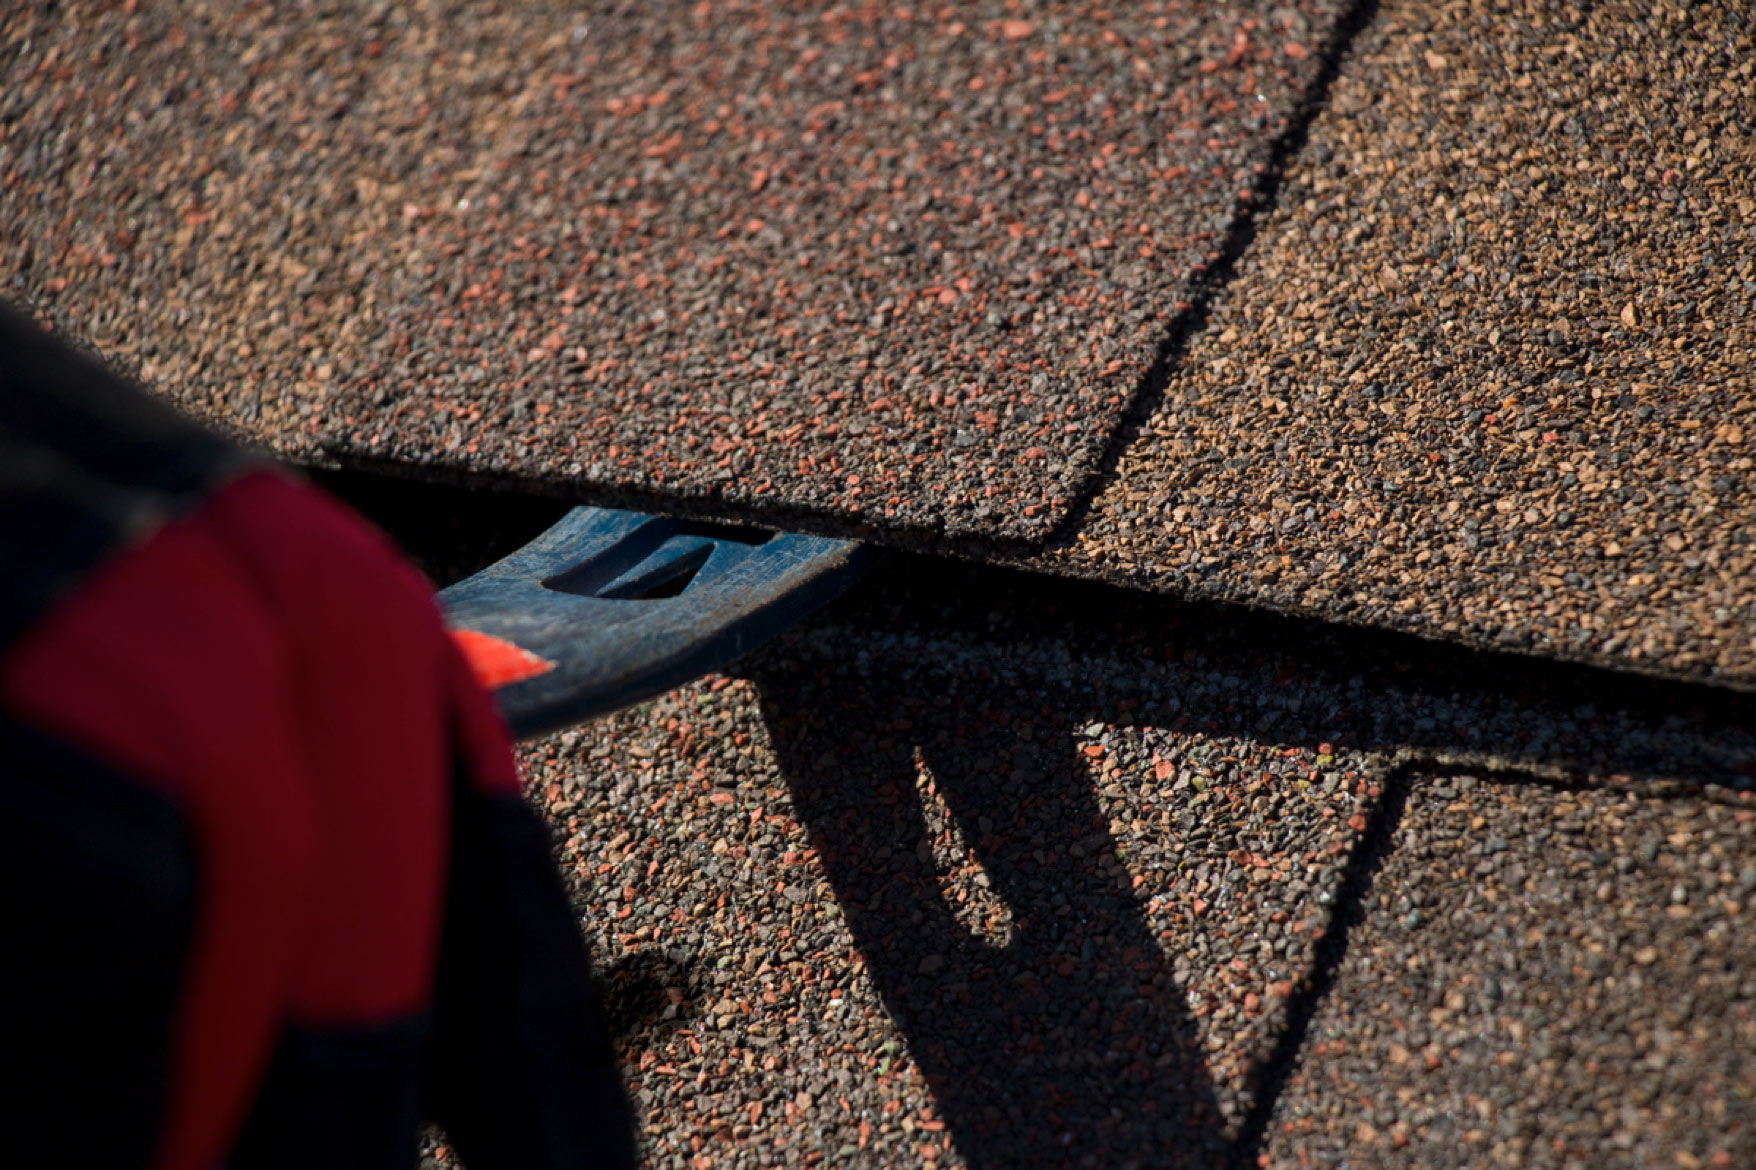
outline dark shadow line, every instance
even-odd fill
[[[1504,648],[1430,639],[1406,631],[1270,610],[1231,601],[1181,596],[1086,579],[908,553],[892,553],[824,615],[916,597],[885,620],[887,628],[942,628],[993,612],[1033,616],[1031,630],[1040,634],[1045,614],[1069,615],[1066,635],[1078,637],[1089,653],[1145,654],[1156,662],[1166,640],[1205,662],[1270,654],[1289,657],[1341,683],[1354,674],[1390,678],[1401,688],[1440,694],[1459,692],[1548,699],[1565,695],[1567,707],[1590,703],[1658,717],[1686,713],[1728,727],[1756,726],[1756,695],[1747,681],[1704,679]],[[472,490],[365,473],[311,472],[313,479],[375,522],[441,587],[510,554],[566,514],[567,504],[514,491]],[[1111,627],[1120,625],[1129,639],[1117,640]]]
[[[1418,766],[1406,764],[1393,768],[1381,782],[1381,794],[1367,812],[1367,826],[1350,852],[1324,932],[1316,945],[1309,970],[1289,998],[1284,1023],[1271,1052],[1262,1065],[1250,1109],[1235,1138],[1227,1164],[1233,1170],[1255,1170],[1270,1126],[1285,1090],[1298,1067],[1314,1016],[1338,980],[1352,928],[1364,919],[1363,906],[1379,871],[1393,852],[1395,835],[1402,821]]]
[[[1053,634],[1078,641],[1087,656],[1118,655],[1163,662],[1164,644],[1175,644],[1185,666],[1212,666],[1231,660],[1249,663],[1264,655],[1290,660],[1311,676],[1327,678],[1340,689],[1353,674],[1389,680],[1400,690],[1433,694],[1496,695],[1535,705],[1571,708],[1592,704],[1660,717],[1684,715],[1733,727],[1756,727],[1756,696],[1750,683],[1709,679],[1425,637],[1393,628],[1352,623],[1205,598],[1192,598],[1083,578],[1070,578],[1002,566],[963,563],[919,554],[893,553],[845,597],[845,606],[885,604],[888,629],[927,631],[968,624],[985,613],[1008,614],[1025,624],[1016,631],[1027,636]],[[1013,626],[979,630],[977,640],[1012,637]],[[899,604],[904,597],[920,598],[912,609]]]
[[[944,525],[886,518],[859,518],[834,509],[784,500],[762,500],[729,496],[718,487],[697,488],[686,485],[658,488],[592,480],[584,476],[543,476],[513,471],[472,469],[436,463],[419,463],[331,446],[300,465],[305,474],[366,477],[451,490],[486,491],[566,505],[586,505],[657,513],[691,520],[745,524],[902,548],[929,549],[935,553],[974,560],[1025,559],[1039,552],[1048,536],[1026,538],[972,531],[947,531]]]
[[[607,488],[565,480],[544,481],[375,459],[348,459],[335,466],[301,465],[295,468],[399,536],[406,517],[457,501],[468,514],[496,507],[510,529],[525,533],[514,542],[499,541],[495,555],[475,558],[460,571],[427,571],[442,586],[505,556],[577,505],[627,509],[706,523],[735,523],[865,542],[881,548],[891,560],[955,562],[999,575],[1033,579],[1046,589],[1060,585],[1157,600],[1168,609],[1207,610],[1236,623],[1329,629],[1362,642],[1397,641],[1420,655],[1460,655],[1520,673],[1551,667],[1591,677],[1607,675],[1700,691],[1756,693],[1756,679],[1697,674],[1656,662],[1618,660],[1570,646],[1496,636],[1491,628],[1441,634],[1393,614],[1358,617],[1346,603],[1331,611],[1293,601],[1265,599],[1225,582],[1184,579],[1155,586],[1097,576],[1072,564],[1044,566],[1034,560],[1042,547],[1000,538],[957,536],[902,525],[878,527],[798,506],[752,507],[645,490]],[[406,549],[420,561],[421,548]]]
[[[1122,415],[1085,475],[1065,513],[1042,539],[1042,548],[1063,547],[1081,530],[1102,490],[1114,475],[1124,454],[1162,403],[1173,372],[1184,360],[1195,337],[1206,328],[1215,302],[1236,277],[1239,263],[1257,238],[1263,221],[1277,209],[1289,164],[1307,144],[1312,123],[1328,105],[1330,91],[1353,44],[1379,10],[1379,0],[1358,0],[1337,22],[1319,53],[1320,68],[1289,116],[1287,129],[1272,143],[1267,160],[1237,212],[1217,259],[1190,281],[1188,307],[1171,324]]]
[[[1631,777],[1626,780],[1571,779],[1538,771],[1528,767],[1448,759],[1413,759],[1401,765],[1425,778],[1471,778],[1480,783],[1538,789],[1553,794],[1619,794],[1643,801],[1660,802],[1692,802],[1748,811],[1753,806],[1741,790],[1716,781],[1685,776],[1652,779]]]

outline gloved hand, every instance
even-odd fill
[[[15,317],[0,313],[0,483],[0,546],[9,561],[0,603],[0,904],[28,1012],[0,1025],[0,1050],[32,1075],[8,1143],[24,1165],[389,1167],[409,1165],[422,1109],[443,1125],[471,1169],[634,1164],[628,1109],[591,993],[586,952],[554,870],[546,829],[521,801],[509,743],[496,713],[444,631],[427,586],[371,528],[302,482],[248,461]]]

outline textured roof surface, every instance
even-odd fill
[[[1727,903],[1743,909],[1734,878],[1756,854],[1756,820],[1696,794],[1664,801],[1593,787],[1545,789],[1462,774],[1419,777],[1389,855],[1374,883],[1374,912],[1354,933],[1330,995],[1312,1020],[1307,1060],[1288,1085],[1265,1165],[1288,1168],[1345,1161],[1357,1166],[1740,1166],[1756,1158],[1752,996],[1750,933],[1725,918]],[[1604,855],[1640,863],[1603,866]]]
[[[1442,648],[1410,655],[1411,640],[1184,607],[1136,594],[986,571],[947,572],[939,562],[927,581],[885,571],[727,678],[714,678],[526,750],[533,792],[564,831],[563,860],[607,983],[651,1163],[987,1167],[1270,1165],[1294,1170],[1315,1152],[1369,1167],[1748,1165],[1756,1148],[1749,903],[1756,890],[1751,697],[1722,695],[1716,715],[1688,712],[1705,689]]]
[[[1352,629],[1338,619],[1748,686],[1756,669],[1751,428],[1756,204],[1749,5],[1395,0],[1376,6],[1208,316],[1166,321],[1221,238],[1341,6],[999,7],[807,21],[792,7],[659,7],[577,17],[534,6],[88,7],[7,11],[0,71],[0,271],[6,286],[199,409],[309,459],[333,451],[542,479],[600,501],[642,491],[656,504],[860,531],[1069,574],[1315,613],[1323,623],[899,555],[858,589],[740,667],[524,751],[598,961],[651,1165],[1110,1166],[1743,1166],[1756,1163],[1750,915],[1756,906],[1756,696]],[[397,483],[391,515],[449,548],[480,520],[497,546],[544,509]],[[1135,109],[1188,98],[1189,118]]]
[[[306,6],[148,3],[13,6],[0,20],[0,220],[0,264],[6,295],[29,297],[37,307],[197,411],[294,452],[311,452],[331,388],[355,367],[402,286],[418,240],[417,220],[403,218],[403,203],[455,183],[490,142],[528,78],[529,25],[486,6]]]
[[[909,527],[997,536],[1044,531],[1094,466],[1196,275],[1217,252],[1318,60],[1340,0],[1229,4],[1168,0],[1111,7],[1078,3],[862,8],[815,4],[603,4],[570,13],[435,5],[325,18],[107,10],[14,15],[6,39],[28,44],[9,77],[4,216],[20,224],[2,263],[33,297],[109,350],[136,355],[168,390],[289,444],[595,487],[652,488]]]
[[[1557,655],[1748,685],[1756,678],[1756,113],[1756,49],[1747,5],[1394,0],[1372,9],[1330,87],[1317,84],[1341,4],[845,9],[650,6],[577,15],[473,5],[299,14],[192,7],[12,13],[0,146],[0,269],[8,287],[203,411],[303,457],[380,458],[435,476],[469,469],[598,501],[730,514]],[[1317,112],[1278,186],[1255,174],[1304,94]],[[1274,204],[1244,236],[1231,236],[1244,188],[1262,181]]]
[[[1344,66],[1260,232],[1166,390],[1066,546],[1038,563],[1160,587],[1214,594],[1402,628],[1737,681],[1756,682],[1756,74],[1752,15],[1745,4],[1595,4],[1584,17],[1557,3],[1409,3],[1385,4]]]

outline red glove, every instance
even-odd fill
[[[104,561],[0,649],[0,910],[23,929],[8,940],[35,1010],[0,1042],[15,1067],[37,1070],[23,1105],[22,1164],[387,1167],[409,1164],[424,1103],[474,1169],[633,1164],[628,1111],[592,1000],[585,949],[553,868],[546,829],[522,803],[505,729],[443,628],[428,588],[369,527],[299,481],[260,469],[233,479],[190,513]],[[0,408],[0,452],[25,428]],[[29,546],[0,513],[0,547]],[[65,531],[41,534],[53,560]]]

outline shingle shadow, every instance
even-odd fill
[[[903,1032],[960,1152],[971,1167],[1219,1165],[1227,1145],[1222,1120],[1185,999],[1114,851],[1088,772],[1063,721],[1015,711],[1003,722],[970,720],[976,712],[997,710],[993,685],[973,675],[956,679],[957,700],[942,706],[900,681],[825,689],[817,673],[779,670],[758,677],[764,717],[801,821],[806,826],[885,1006]],[[916,786],[928,775],[966,855],[980,864],[991,901],[957,906],[942,883],[947,829],[931,823]]]

